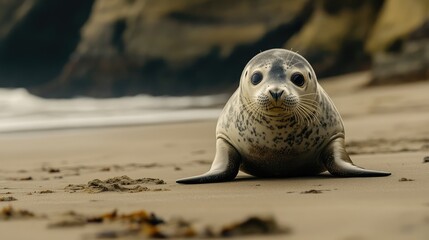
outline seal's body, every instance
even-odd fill
[[[226,106],[221,118],[219,119],[217,129],[217,137],[224,139],[229,143],[240,153],[241,159],[241,170],[254,176],[269,177],[280,177],[316,174],[327,170],[320,159],[321,150],[335,137],[343,136],[343,127],[340,116],[324,94],[317,94],[319,111],[315,111],[311,117],[315,119],[302,119],[301,123],[292,118],[288,119],[265,116],[255,116],[254,110],[249,110],[245,108],[245,104],[240,104],[238,108],[234,103],[239,101],[239,93],[235,93]]]
[[[341,117],[330,98],[318,83],[314,71],[309,63],[301,56],[296,53],[282,49],[272,49],[256,55],[246,66],[242,74],[239,87],[229,100],[219,118],[216,131],[217,146],[215,159],[210,170],[202,175],[178,180],[177,183],[203,183],[227,181],[235,178],[239,169],[249,174],[260,177],[284,177],[314,175],[328,170],[332,175],[349,177],[385,176],[391,173],[379,171],[368,170],[355,166],[350,159],[344,147],[344,129]]]

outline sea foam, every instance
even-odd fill
[[[130,125],[150,124],[201,120],[216,119],[219,115],[221,111],[221,106],[227,101],[227,95],[195,96],[174,97],[168,96],[157,97],[144,95],[116,98],[99,99],[84,97],[80,97],[69,99],[46,99],[35,96],[31,94],[25,89],[0,89],[0,133],[22,131],[96,127]]]

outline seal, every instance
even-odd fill
[[[210,170],[202,175],[177,180],[177,183],[190,184],[220,182],[233,180],[240,170],[251,175],[259,177],[288,177],[316,175],[327,170],[334,176],[347,177],[366,177],[389,176],[389,172],[369,170],[354,165],[345,149],[345,135],[343,123],[340,114],[327,94],[318,83],[314,70],[304,57],[294,52],[283,49],[271,49],[258,54],[250,60],[243,70],[238,88],[226,104],[218,120],[216,131],[216,153]]]

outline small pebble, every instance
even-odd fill
[[[60,169],[56,168],[50,168],[46,171],[48,171],[48,173],[59,173],[60,171]]]
[[[0,197],[0,202],[14,201],[18,200],[17,199],[11,196],[7,196],[5,197]]]
[[[39,194],[45,194],[54,193],[54,191],[50,190],[42,190],[44,191],[40,191]]]
[[[413,181],[415,180],[413,179],[408,178],[402,177],[404,178],[400,178],[398,181],[400,182]]]
[[[317,190],[314,189],[310,190],[301,192],[301,194],[319,194],[323,192],[321,190]]]

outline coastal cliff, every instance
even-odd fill
[[[0,87],[25,87],[35,94],[45,97],[71,97],[76,96],[113,97],[146,93],[154,95],[197,95],[230,92],[236,87],[243,67],[250,58],[261,51],[271,48],[285,48],[297,51],[311,62],[320,78],[348,72],[372,69],[374,84],[384,84],[396,80],[405,81],[426,78],[428,62],[424,54],[427,48],[429,1],[421,0],[404,1],[398,0],[371,0],[322,1],[300,0],[287,1],[274,0],[268,1],[246,0],[229,1],[223,0],[182,0],[178,1],[158,0],[77,0],[69,1],[43,0],[6,0],[0,2]],[[412,56],[419,64],[409,63],[407,56]],[[401,65],[401,72],[397,71],[396,65]]]

